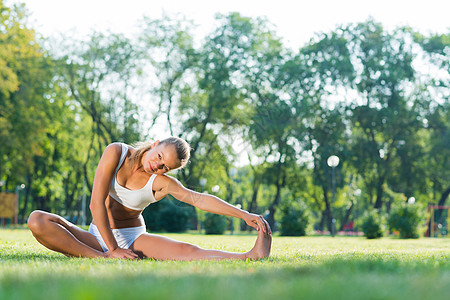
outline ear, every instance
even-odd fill
[[[152,149],[157,146],[160,142],[161,141],[157,140],[151,145],[151,149]]]

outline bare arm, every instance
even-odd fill
[[[93,188],[90,205],[93,218],[105,243],[110,251],[108,252],[111,257],[122,258],[135,258],[138,256],[129,250],[120,249],[115,239],[110,226],[105,203],[113,175],[120,159],[121,151],[121,146],[118,144],[110,144],[105,150],[97,167],[94,179]]]
[[[254,214],[248,212],[228,203],[213,195],[196,192],[186,188],[175,178],[167,176],[158,176],[159,178],[157,185],[161,188],[155,192],[157,199],[162,199],[165,195],[170,194],[176,198],[176,199],[192,205],[204,211],[224,215],[230,216],[242,219],[250,226],[258,230],[262,228],[264,233],[271,234],[271,230],[266,220],[261,216]]]

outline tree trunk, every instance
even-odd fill
[[[443,192],[440,199],[438,203],[439,206],[444,206],[447,199],[450,194],[450,186],[448,189]]]
[[[25,221],[26,210],[27,208],[29,197],[31,189],[32,179],[31,175],[28,174],[27,177],[27,181],[25,197],[23,205],[20,213],[20,217],[19,224],[23,224]]]
[[[81,194],[78,190],[78,182],[76,182],[71,185],[70,182],[70,174],[69,174],[66,179],[65,208],[66,212],[73,218],[75,210],[73,208],[77,201],[75,196],[76,194],[81,195],[85,192],[82,187],[81,192]],[[78,178],[82,177],[81,170],[77,168],[74,178]],[[80,199],[79,196],[78,199]]]
[[[87,157],[82,167],[83,167],[83,173],[84,179],[86,182],[87,187],[89,191],[89,194],[92,194],[92,191],[91,184],[88,179],[87,166],[90,160],[90,154],[93,148],[95,138],[95,134],[92,134],[92,137],[90,145],[88,149]]]
[[[328,230],[330,231],[330,235],[333,231],[333,227],[332,222],[333,216],[329,199],[328,200],[328,195],[326,187],[323,187],[323,189],[324,199],[326,207],[324,213],[327,217],[327,224]]]
[[[269,215],[267,218],[267,220],[270,226],[273,230],[274,232],[275,230],[276,232],[274,214],[275,216],[276,209],[280,202],[281,189],[283,185],[284,187],[285,175],[281,173],[283,172],[282,168],[283,166],[280,160],[278,163],[278,173],[276,177],[276,192],[274,200],[270,206],[269,207]],[[280,176],[282,177],[281,180],[281,184],[280,181]]]
[[[383,191],[383,185],[385,177],[385,175],[381,175],[383,176],[380,176],[378,181],[376,193],[376,199],[374,207],[376,209],[381,209],[383,202],[382,203]]]
[[[319,224],[319,230],[322,231],[324,230],[324,224],[327,218],[326,211],[321,211],[321,216]]]
[[[249,211],[251,213],[258,213],[257,200],[257,198],[259,190],[259,186],[260,186],[259,182],[255,182],[258,180],[255,178],[252,185],[252,191],[253,191],[251,200],[248,206],[247,211]],[[252,227],[248,226],[246,227],[247,231],[250,231],[252,229],[250,228]]]
[[[259,184],[257,184],[253,186],[253,192],[251,201],[248,208],[248,211],[253,213],[257,213],[257,208],[258,210],[257,203],[257,199],[259,188]]]
[[[341,223],[340,228],[339,230],[342,231],[344,230],[344,226],[348,223],[349,218],[353,209],[353,202],[351,202],[350,208],[346,209],[346,213],[344,218]]]
[[[273,231],[276,231],[275,224],[274,215],[276,211],[276,209],[280,201],[281,187],[281,185],[278,180],[276,183],[276,194],[274,200],[270,206],[269,207],[269,215],[267,219],[268,222]]]

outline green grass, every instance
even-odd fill
[[[24,229],[0,229],[0,299],[213,299],[409,299],[450,299],[450,239],[433,239],[403,240],[388,238],[377,240],[367,240],[361,237],[274,237],[272,254],[270,258],[257,261],[235,261],[165,262],[148,260],[136,261],[69,258],[47,250],[35,241],[29,231]],[[194,243],[205,248],[223,249],[229,251],[244,251],[251,248],[255,239],[255,235],[223,236],[209,236],[194,234],[166,234],[173,238]]]

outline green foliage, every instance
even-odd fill
[[[423,126],[419,121],[419,112],[413,104],[413,100],[402,86],[408,83],[413,84],[415,76],[415,71],[413,67],[414,53],[408,40],[410,36],[408,32],[400,28],[387,33],[381,24],[370,20],[350,28],[352,37],[348,42],[354,49],[352,54],[356,60],[355,69],[359,69],[355,83],[363,100],[360,105],[350,105],[351,115],[352,143],[350,143],[354,167],[360,174],[364,173],[365,189],[375,195],[374,208],[381,209],[383,205],[383,184],[388,183],[400,190],[407,189],[410,181],[418,181],[422,179],[416,174],[421,174],[415,163],[422,155],[416,144],[417,134]]]
[[[307,227],[309,223],[308,207],[306,205],[303,201],[295,201],[284,205],[281,209],[280,213],[281,217],[280,224],[281,225],[280,234],[283,236],[305,236]]]
[[[42,39],[27,23],[27,13],[24,5],[6,5],[0,0],[0,190],[14,190],[17,185],[26,183],[20,203],[21,215],[27,215],[34,207],[77,216],[85,180],[89,197],[96,166],[106,145],[114,141],[133,143],[143,138],[154,138],[163,135],[175,135],[185,138],[192,145],[191,162],[176,175],[184,185],[195,190],[210,190],[215,185],[221,186],[216,196],[259,213],[270,211],[268,219],[273,226],[275,211],[293,199],[307,199],[312,215],[322,228],[334,218],[341,225],[371,207],[387,209],[400,200],[391,191],[444,205],[448,197],[450,172],[448,166],[450,133],[448,91],[450,80],[448,73],[449,33],[424,36],[408,28],[386,29],[374,20],[339,27],[329,32],[317,34],[298,51],[290,51],[283,43],[268,20],[243,16],[238,13],[217,16],[217,26],[199,43],[195,43],[193,22],[180,18],[143,19],[141,32],[131,37],[122,34],[94,32],[81,41],[66,36],[55,42]],[[179,213],[179,206],[162,209],[170,205],[164,201],[158,212],[166,215],[161,219],[156,215],[146,219],[153,230],[183,230],[169,227],[178,222],[171,219]],[[252,165],[239,169],[247,175],[231,178],[229,171],[245,154]],[[356,173],[360,179],[353,190],[359,189],[363,193],[348,202],[346,191]],[[325,162],[332,153],[341,157],[341,164],[332,171]],[[332,201],[332,181],[336,188],[336,202]],[[200,186],[200,178],[208,179],[206,185]],[[424,62],[429,68],[415,68]],[[141,99],[141,95],[149,95],[149,99]],[[157,124],[165,130],[155,130]]]
[[[421,208],[420,205],[414,204],[410,204],[403,202],[404,203],[399,203],[393,206],[389,215],[388,221],[389,227],[391,231],[398,230],[401,238],[418,238],[419,236],[418,231],[419,227],[423,220],[423,216],[421,212]]]
[[[360,221],[361,223],[361,227],[363,231],[365,236],[369,239],[373,239],[380,238],[383,236],[384,223],[384,219],[383,218],[376,209],[371,209],[373,210],[366,211]]]
[[[205,216],[204,223],[203,223],[206,235],[207,234],[218,234],[220,235],[224,233],[226,229],[227,223],[227,219],[225,216],[211,213],[206,213]]]
[[[111,33],[107,34],[95,32],[89,36],[87,41],[80,41],[66,40],[59,42],[64,46],[54,55],[57,59],[58,65],[57,73],[61,79],[61,83],[76,102],[93,120],[93,135],[99,139],[100,148],[102,149],[111,142],[120,141],[130,144],[140,139],[137,110],[137,105],[131,101],[130,94],[135,88],[131,82],[137,72],[136,59],[137,54],[132,43],[124,35]],[[96,155],[101,156],[101,152]]]
[[[179,201],[174,199],[171,197],[165,197],[168,199],[164,199],[156,203],[152,204],[144,210],[143,215],[148,230],[152,231],[179,232],[183,232],[187,230],[188,226],[188,220],[191,212],[190,207],[183,206]]]

